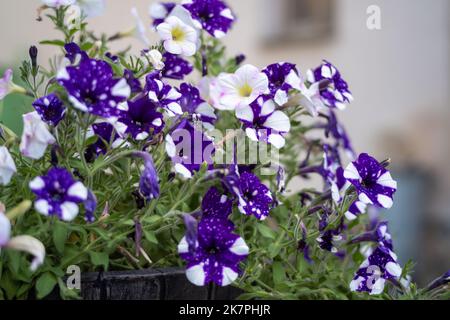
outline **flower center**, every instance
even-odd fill
[[[244,84],[244,85],[240,87],[238,91],[240,96],[247,98],[250,97],[253,91],[253,88],[247,83]]]
[[[171,30],[173,40],[179,42],[179,41],[183,41],[185,37],[185,33],[181,27],[177,26],[173,28],[172,31]]]

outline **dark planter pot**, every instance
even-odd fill
[[[95,272],[82,274],[81,281],[81,297],[86,300],[233,300],[243,293],[241,290],[230,286],[226,287],[213,286],[198,287],[191,284],[186,278],[184,269],[176,268],[165,268],[163,269],[154,269],[130,271]],[[59,299],[59,293],[54,291],[47,299]]]

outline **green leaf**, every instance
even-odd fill
[[[89,253],[91,261],[94,266],[103,266],[104,270],[106,270],[108,269],[109,261],[109,255],[103,252],[91,252]]]
[[[65,244],[67,239],[68,233],[68,229],[65,223],[58,221],[54,224],[53,230],[53,234],[52,236],[55,247],[60,254],[64,253]]]
[[[274,262],[272,266],[273,275],[273,279],[274,283],[276,286],[282,284],[286,282],[286,277],[285,270],[282,263],[280,262]]]
[[[265,225],[260,223],[261,224],[257,224],[257,228],[258,230],[261,234],[263,236],[270,239],[275,239],[275,234],[272,229]]]
[[[50,294],[53,289],[57,283],[57,280],[53,274],[49,272],[46,272],[39,277],[36,283],[36,287],[37,299],[41,299],[45,297],[49,294]]]
[[[40,44],[45,45],[52,45],[57,46],[64,47],[65,43],[64,41],[60,40],[43,40],[45,41],[41,41]]]
[[[157,244],[158,244],[158,239],[157,239],[154,231],[144,231],[144,235],[147,240],[152,243]]]

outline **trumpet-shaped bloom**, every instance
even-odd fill
[[[390,172],[383,167],[377,160],[367,154],[364,153],[359,156],[357,160],[349,164],[344,173],[344,177],[356,188],[359,201],[368,204],[387,209],[392,207],[393,203],[393,196],[397,188],[397,182],[392,179]]]
[[[302,83],[302,80],[295,64],[287,63],[277,63],[268,66],[262,72],[268,76],[270,93],[274,97],[274,101],[280,106],[286,104],[288,101],[288,96],[289,90],[294,89],[300,91]]]
[[[243,122],[246,133],[249,139],[253,141],[263,141],[271,144],[277,148],[282,148],[285,144],[284,135],[290,131],[290,121],[287,115],[281,111],[277,110],[274,102],[270,96],[260,96],[258,99],[249,105],[242,105],[236,109],[236,116]]]
[[[14,92],[21,93],[25,93],[26,91],[25,89],[17,85],[13,82],[13,73],[12,69],[7,69],[4,73],[3,77],[1,78],[0,79],[0,101],[4,99],[7,95]]]
[[[52,135],[49,131],[46,123],[42,121],[42,119],[36,111],[23,115],[24,127],[20,146],[20,150],[23,155],[32,159],[38,159],[42,158],[45,153],[47,146],[56,142],[55,138]]]
[[[269,93],[269,81],[267,75],[259,71],[255,66],[249,65],[244,65],[237,70],[234,74],[223,74],[219,75],[217,81],[210,84],[210,94],[217,103],[213,105],[218,109],[223,110],[234,110],[240,106],[248,106],[257,99],[260,95]]]
[[[12,177],[17,171],[14,161],[10,154],[8,150],[5,146],[0,146],[0,184],[3,185],[8,185]]]
[[[176,16],[170,16],[162,23],[157,26],[158,33],[163,41],[164,47],[168,52],[176,55],[193,56],[197,50],[197,42],[198,38],[197,31],[192,27],[185,23]]]
[[[353,97],[350,91],[349,91],[347,82],[342,78],[340,72],[329,62],[324,60],[322,65],[313,70],[309,70],[307,74],[307,78],[310,83],[321,83],[320,88],[322,99],[326,105],[332,108],[345,109],[347,103],[353,102]]]
[[[66,110],[61,100],[53,93],[38,99],[33,102],[33,106],[40,116],[43,121],[52,126],[57,126],[58,124],[63,118],[65,114]]]
[[[397,256],[389,248],[382,246],[378,246],[368,258],[362,263],[353,280],[351,281],[350,286],[351,291],[366,292],[372,295],[380,294],[383,292],[386,280],[393,280],[391,279],[399,280],[402,273],[402,268],[397,262]]]
[[[74,107],[82,111],[106,118],[120,115],[122,111],[119,106],[123,102],[130,96],[131,90],[125,78],[118,79],[114,78],[113,70],[109,64],[104,61],[91,59],[81,59],[79,66],[69,66],[61,69],[58,74],[58,81],[66,90],[68,95],[68,99]]]
[[[182,3],[185,8],[191,13],[193,19],[197,21],[202,27],[205,30],[211,35],[217,38],[222,38],[230,30],[235,19],[233,14],[229,7],[225,3],[224,1],[218,0],[184,0]]]
[[[84,186],[82,182],[75,181],[72,176],[67,170],[59,168],[53,168],[48,171],[47,176],[39,176],[30,181],[29,186],[37,198],[34,204],[36,211],[46,216],[56,216],[62,220],[67,221],[71,221],[76,218],[79,212],[78,204],[87,200],[88,196],[88,189]]]
[[[233,226],[229,220],[214,216],[208,216],[202,218],[198,225],[196,245],[190,246],[186,237],[183,237],[178,246],[178,251],[182,259],[187,262],[186,271],[186,275],[189,281],[195,285],[199,286],[203,286],[213,282],[220,286],[227,286],[236,280],[239,274],[239,263],[247,257],[249,249],[244,240],[236,234],[230,233]]]

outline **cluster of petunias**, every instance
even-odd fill
[[[216,67],[222,63],[209,56],[211,45],[230,31],[235,21],[234,13],[223,0],[184,0],[179,3],[156,3],[149,8],[154,30],[160,37],[160,45],[151,47],[146,36],[147,28],[140,18],[136,9],[131,10],[138,23],[133,30],[146,46],[139,57],[129,58],[125,54],[107,52],[107,42],[97,40],[92,43],[64,43],[64,55],[43,94],[35,88],[30,92],[12,82],[12,70],[7,70],[0,82],[0,99],[11,93],[24,93],[35,96],[34,111],[23,115],[24,128],[18,149],[10,150],[11,140],[5,139],[5,145],[0,147],[0,185],[15,184],[14,175],[20,175],[17,180],[24,178],[13,157],[18,157],[31,168],[35,163],[40,171],[28,169],[26,182],[34,197],[34,210],[40,214],[67,222],[75,221],[83,211],[88,224],[97,220],[97,196],[105,196],[94,188],[98,171],[113,176],[111,167],[115,162],[127,157],[130,162],[116,171],[128,174],[133,170],[138,170],[139,179],[127,176],[139,210],[149,205],[148,212],[158,209],[158,201],[164,196],[162,180],[170,184],[175,178],[188,186],[201,172],[208,189],[203,196],[199,210],[183,215],[186,233],[178,245],[179,256],[186,261],[186,276],[194,285],[202,286],[212,283],[223,286],[233,283],[241,273],[243,264],[251,249],[232,221],[235,215],[241,215],[241,221],[270,222],[272,209],[283,204],[286,177],[305,176],[315,172],[324,178],[324,192],[301,192],[297,201],[308,218],[318,215],[316,239],[310,244],[308,234],[313,234],[302,220],[298,224],[299,235],[295,240],[306,261],[311,264],[317,262],[311,254],[313,247],[338,256],[349,254],[341,245],[350,221],[357,220],[371,208],[387,209],[392,207],[397,184],[387,169],[388,161],[380,162],[364,153],[357,156],[348,137],[336,114],[354,99],[338,68],[326,60],[303,75],[294,63],[278,62],[261,69],[250,64],[242,64],[245,57],[239,56],[227,62],[228,67]],[[223,143],[214,139],[212,132],[228,121],[242,129],[249,141],[260,146],[269,146],[273,150],[283,150],[302,138],[308,148],[306,157],[295,172],[289,172],[281,163],[276,166],[276,184],[269,184],[259,177],[255,166],[238,163],[235,149],[232,163],[215,163],[215,155],[222,151]],[[377,244],[375,248],[371,247],[350,285],[350,290],[381,294],[387,281],[401,281],[402,270],[393,251],[392,240],[384,221],[365,233],[351,240],[351,245],[369,241]],[[102,11],[103,0],[45,0],[43,10],[51,8],[71,20],[93,16]],[[298,117],[310,114],[315,124],[306,130],[322,130],[324,139],[311,141],[299,131],[289,135],[298,124]],[[2,210],[0,214],[0,247],[13,247],[18,241],[10,238],[11,226]],[[135,220],[137,252],[143,252],[140,242],[143,227]],[[42,248],[31,240],[37,251],[33,269],[43,262]],[[187,79],[196,67],[202,78],[197,83]],[[109,41],[133,34],[118,32]],[[342,150],[349,159],[347,167],[341,157]],[[168,216],[177,214],[177,201]],[[312,153],[318,150],[321,158],[313,159]],[[78,28],[72,23],[67,23],[67,29]],[[34,71],[37,52],[32,57]],[[77,17],[77,8],[84,13]],[[121,180],[119,190],[125,190]]]

